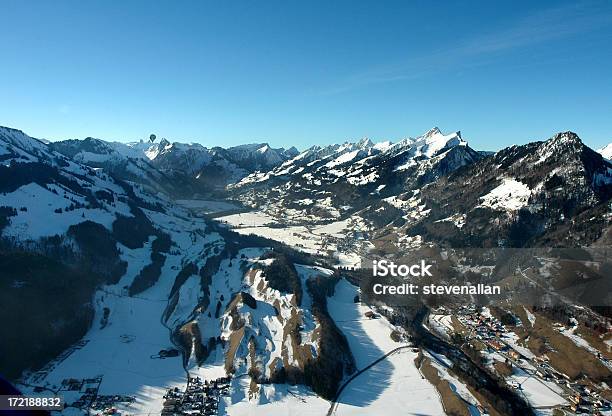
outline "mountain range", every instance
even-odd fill
[[[288,401],[297,407],[301,402],[325,412],[345,383],[379,357],[399,347],[409,364],[424,355],[402,343],[412,335],[406,316],[361,302],[359,291],[341,270],[358,268],[363,257],[399,258],[412,249],[439,248],[609,247],[612,236],[612,143],[596,153],[571,132],[557,133],[547,140],[514,146],[492,153],[471,148],[460,132],[445,134],[435,127],[419,137],[379,143],[364,140],[298,150],[294,147],[275,149],[264,143],[224,148],[164,141],[117,143],[91,138],[46,143],[15,129],[0,126],[0,306],[21,319],[6,322],[0,330],[0,372],[23,387],[63,392],[65,380],[104,377],[97,391],[99,396],[124,394],[135,398],[130,411],[159,412],[165,402],[164,391],[196,376],[210,379],[232,375],[232,397],[223,404],[228,412],[246,402],[267,407]],[[461,398],[509,415],[524,407],[522,395],[494,390],[489,379],[481,395],[464,394]],[[364,380],[371,386],[407,379],[432,397],[437,393],[412,365],[391,365]],[[346,405],[366,407],[388,392],[373,390]],[[432,400],[412,409],[423,414],[442,412]],[[475,380],[484,380],[480,368],[461,360]],[[156,358],[172,349],[181,355],[175,361]],[[359,322],[366,313],[381,317]],[[458,385],[470,385],[466,376]],[[455,359],[463,354],[445,352]]]

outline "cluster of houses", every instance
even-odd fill
[[[71,403],[66,403],[65,407],[71,407],[84,410],[91,414],[98,415],[111,415],[117,413],[117,404],[129,404],[135,402],[135,397],[124,395],[98,395],[100,386],[102,382],[102,376],[96,377],[83,379],[67,378],[62,381],[60,391],[71,392],[78,392],[82,393],[77,400]]]
[[[457,317],[462,324],[473,331],[474,337],[486,345],[491,352],[498,352],[515,361],[526,360],[535,370],[533,374],[543,380],[551,381],[563,387],[567,394],[568,405],[566,409],[576,414],[584,414],[593,415],[608,414],[612,409],[612,403],[601,397],[598,392],[581,383],[571,381],[569,376],[556,370],[549,364],[547,356],[528,358],[523,356],[501,339],[508,333],[503,324],[489,314],[484,314],[474,308],[463,307]],[[514,382],[510,385],[515,388],[520,388],[520,384]]]
[[[71,403],[67,403],[66,406],[84,409],[89,408],[96,398],[97,397],[99,388],[102,381],[102,376],[97,376],[97,377],[82,379],[69,378],[62,381],[60,390],[78,392],[82,393],[78,399]]]
[[[496,351],[501,351],[509,349],[506,345],[499,340],[506,332],[506,328],[500,321],[489,315],[481,313],[472,309],[465,309],[468,313],[458,315],[458,318],[461,323],[475,332],[474,337],[478,340],[483,342]]]
[[[199,377],[189,377],[188,383],[185,393],[176,387],[169,390],[164,396],[162,416],[181,415],[193,415],[214,416],[218,415],[220,397],[229,395],[230,377],[224,377],[209,381],[203,380]]]
[[[569,396],[568,399],[570,403],[568,407],[571,411],[579,414],[602,415],[604,411],[608,414],[612,409],[612,403],[609,401],[601,397],[599,393],[591,389],[587,386],[578,384],[572,386],[575,393]]]

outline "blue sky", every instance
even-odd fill
[[[549,2],[309,1],[214,2],[114,1],[35,1],[3,0],[0,30],[0,124],[19,128],[36,137],[55,139],[94,137],[124,141],[145,138],[151,133],[174,140],[226,146],[264,140],[275,146],[307,146],[368,137],[375,141],[419,135],[434,125],[445,131],[460,130],[474,148],[492,149],[549,137],[557,131],[574,130],[593,148],[612,142],[612,2]]]

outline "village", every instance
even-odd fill
[[[102,382],[102,375],[97,377],[86,379],[76,379],[72,378],[63,380],[61,386],[59,393],[66,398],[75,397],[75,401],[66,400],[66,407],[73,407],[97,415],[109,415],[118,413],[117,407],[122,406],[126,406],[135,401],[135,397],[120,394],[110,395],[103,395],[99,394],[99,389]]]
[[[203,380],[199,377],[189,377],[187,386],[184,392],[177,387],[168,390],[164,397],[163,409],[161,413],[162,416],[181,415],[192,415],[215,416],[219,414],[219,402],[221,397],[229,394],[230,381],[231,377],[224,377],[212,380]]]
[[[546,355],[537,356],[526,348],[516,344],[516,335],[512,332],[507,330],[506,326],[491,314],[487,308],[480,309],[473,306],[462,306],[456,316],[458,320],[468,331],[465,340],[469,342],[474,340],[479,341],[486,346],[486,350],[481,352],[494,362],[501,360],[512,369],[512,376],[506,378],[507,383],[513,388],[521,391],[526,400],[530,402],[530,397],[526,393],[535,387],[540,388],[550,395],[558,395],[562,404],[555,406],[538,406],[538,403],[532,403],[535,408],[561,408],[574,414],[582,414],[595,415],[609,414],[612,410],[612,403],[601,396],[595,384],[580,380],[572,380],[566,375],[551,366]]]

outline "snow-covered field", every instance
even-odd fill
[[[531,191],[527,185],[514,179],[504,178],[499,186],[490,191],[489,193],[481,197],[481,206],[488,207],[493,209],[514,211],[518,210],[527,204]]]
[[[389,415],[404,414],[445,415],[436,390],[427,380],[422,377],[414,362],[417,354],[410,349],[406,348],[380,362],[354,379],[341,394],[335,413],[337,415]],[[363,315],[372,309],[359,303],[354,303],[354,298],[358,293],[358,289],[345,280],[341,280],[336,287],[334,296],[328,300],[328,308],[330,315],[347,338],[348,342],[356,361],[357,368],[362,369],[392,350],[406,344],[394,342],[389,336],[394,327],[382,316],[371,320]]]
[[[100,291],[95,300],[97,311],[93,326],[84,339],[89,341],[84,347],[76,351],[51,371],[44,380],[45,384],[59,387],[63,379],[74,378],[82,379],[103,376],[99,394],[109,395],[116,394],[135,396],[137,400],[126,411],[140,413],[159,412],[162,406],[162,397],[168,387],[175,386],[182,386],[186,380],[180,357],[165,359],[150,359],[161,350],[172,347],[169,338],[169,331],[159,321],[167,303],[161,296],[162,288],[154,288],[137,298],[117,295]],[[112,311],[107,325],[102,329],[100,323],[104,306]],[[65,392],[59,393],[65,397]]]
[[[372,244],[360,237],[364,226],[360,218],[351,218],[320,225],[287,225],[279,223],[277,219],[261,211],[253,211],[245,213],[235,214],[219,217],[219,221],[232,227],[234,231],[244,235],[252,234],[282,242],[298,250],[312,254],[325,255],[331,255],[336,258],[338,266],[355,268],[360,266],[362,259],[361,253],[367,251]]]
[[[517,369],[514,375],[507,378],[508,382],[515,382],[521,384],[521,392],[525,399],[535,408],[542,407],[548,407],[558,405],[564,405],[569,403],[563,398],[563,390],[555,383],[541,380],[531,375],[520,369]]]
[[[272,217],[262,212],[258,211],[254,211],[250,212],[240,213],[221,217],[218,220],[229,225],[233,227],[239,228],[246,227],[260,227],[276,223],[276,220]]]

